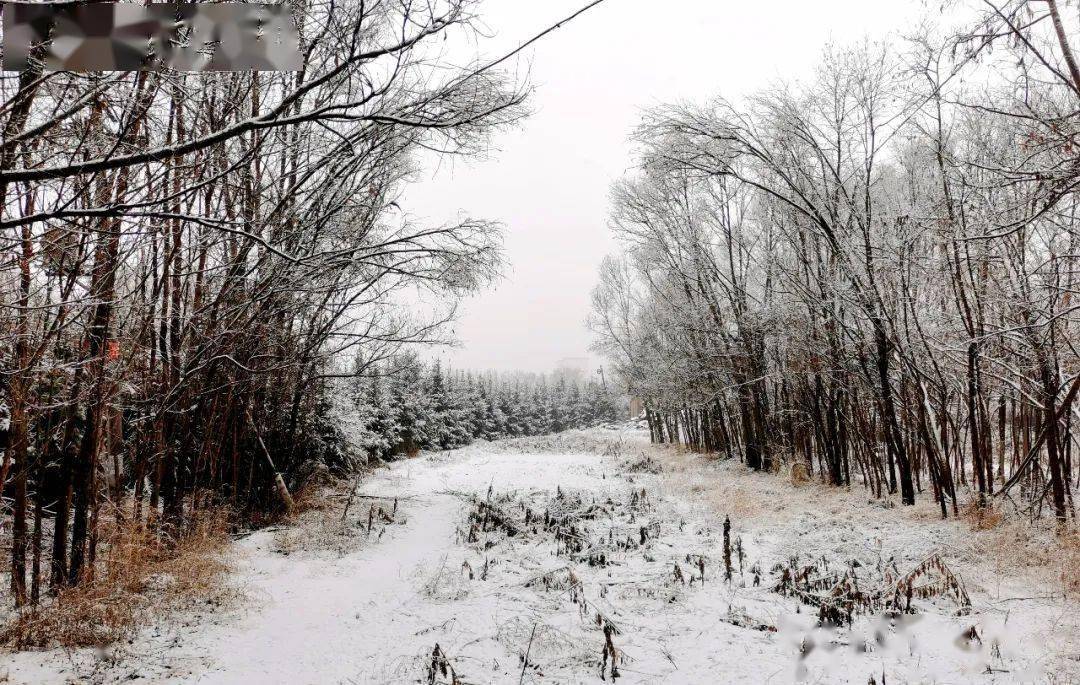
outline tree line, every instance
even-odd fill
[[[367,377],[354,377],[338,393],[336,415],[341,417],[342,442],[358,447],[362,458],[385,459],[427,450],[445,450],[465,446],[478,439],[490,440],[538,435],[619,422],[627,417],[620,396],[598,381],[566,374],[488,373],[478,374],[466,371],[445,372],[440,362],[424,363],[414,353],[400,356],[383,365],[375,365]]]
[[[827,48],[811,79],[758,91],[744,99],[660,106],[647,113],[633,136],[639,164],[612,189],[612,226],[624,249],[604,262],[593,298],[592,328],[629,389],[645,402],[652,439],[743,459],[752,469],[769,470],[796,463],[838,487],[860,482],[877,497],[896,492],[905,505],[929,495],[939,504],[942,518],[957,513],[968,491],[978,507],[999,500],[1032,517],[1047,509],[1061,523],[1076,515],[1071,491],[1080,473],[1074,456],[1080,359],[1075,346],[1080,230],[1077,220],[1080,78],[1074,47],[1080,23],[1056,1],[990,0],[979,3],[948,3],[961,19],[957,26],[925,26],[900,41]]]
[[[312,0],[291,7],[301,38],[302,68],[297,72],[189,73],[175,71],[83,73],[44,70],[36,47],[26,70],[0,76],[0,494],[3,542],[10,542],[10,583],[15,605],[36,604],[44,592],[79,585],[94,577],[102,518],[151,529],[165,542],[179,537],[200,508],[224,505],[249,518],[278,508],[305,464],[332,456],[324,439],[327,386],[390,359],[406,345],[441,342],[458,298],[488,284],[501,267],[499,225],[469,216],[444,225],[425,225],[402,208],[404,190],[432,155],[471,155],[487,149],[489,137],[522,119],[531,86],[503,68],[518,50],[489,59],[449,61],[441,51],[448,36],[483,39],[476,1]],[[445,306],[421,316],[402,306],[404,292],[426,291]],[[342,368],[362,350],[366,368]]]

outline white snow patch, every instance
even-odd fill
[[[596,622],[597,611],[619,627],[613,643],[623,654],[620,683],[867,682],[974,682],[1072,682],[1080,678],[1076,605],[1024,583],[1000,577],[961,551],[948,556],[954,571],[965,576],[974,605],[971,615],[955,616],[948,606],[924,605],[921,613],[894,620],[860,617],[849,630],[817,629],[813,610],[770,591],[769,567],[797,552],[844,560],[894,556],[904,571],[932,552],[963,545],[963,523],[928,520],[913,530],[900,530],[896,514],[818,486],[795,489],[774,475],[748,474],[742,467],[654,450],[640,432],[593,430],[546,439],[488,443],[396,463],[360,484],[359,494],[398,499],[405,523],[381,524],[345,555],[301,548],[286,555],[275,550],[275,532],[261,531],[237,543],[237,582],[253,599],[244,613],[204,616],[145,631],[135,642],[109,652],[8,654],[0,673],[13,683],[117,682],[127,680],[161,683],[401,683],[423,681],[436,642],[465,683],[598,683],[604,634]],[[644,546],[613,553],[604,567],[557,555],[551,536],[482,532],[475,544],[466,543],[468,498],[514,493],[514,505],[548,508],[556,490],[624,514],[630,497],[644,489],[649,499],[631,523],[620,513],[588,521],[588,534],[638,538],[642,525],[659,529]],[[722,580],[722,519],[728,512],[746,554],[730,585]],[[705,557],[705,581],[681,585],[671,580],[675,562],[689,579],[698,573],[686,555]],[[626,472],[643,451],[665,465],[665,473]],[[554,579],[547,590],[536,579],[548,574],[557,579],[569,567],[580,581],[579,593]],[[982,644],[961,640],[962,632],[976,625]],[[763,568],[762,587],[753,587],[750,567]],[[349,513],[366,524],[367,503]]]

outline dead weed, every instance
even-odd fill
[[[224,582],[228,566],[223,553],[228,540],[229,512],[223,509],[207,509],[199,512],[189,524],[183,537],[174,540],[141,524],[111,520],[104,523],[99,542],[95,577],[76,587],[64,588],[40,605],[22,610],[5,626],[0,627],[0,643],[19,649],[44,648],[59,646],[69,648],[106,645],[129,636],[138,625],[165,611],[177,610],[200,604],[220,604],[234,595]]]

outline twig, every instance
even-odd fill
[[[534,623],[527,649],[523,661],[522,670],[519,679],[519,685],[522,685],[525,673],[529,663],[529,656],[531,652],[531,646],[536,633],[537,624]]]
[[[564,566],[533,576],[520,585],[526,587],[533,583],[561,572],[571,570],[571,566]]]
[[[355,498],[383,501],[388,501],[399,500],[410,501],[419,499],[419,497],[407,495],[393,495],[387,496],[356,493]]]
[[[341,522],[344,523],[346,519],[348,511],[353,501],[356,494],[356,490],[358,487],[362,471],[358,471],[354,482],[342,513]]]
[[[456,622],[457,618],[453,617],[442,623],[434,625],[416,632],[414,635],[417,636],[423,635],[438,629],[444,629],[450,624]]]
[[[274,476],[274,489],[289,514],[293,512],[295,505],[294,501],[285,483],[281,473],[277,470],[272,458],[251,415],[250,409],[245,409],[246,417],[259,444],[262,449],[263,454]]]

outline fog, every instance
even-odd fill
[[[478,162],[448,162],[426,170],[422,182],[408,192],[407,212],[434,222],[450,221],[464,212],[505,223],[506,276],[496,286],[465,302],[454,330],[462,346],[441,353],[455,367],[548,371],[565,358],[587,356],[591,337],[585,324],[598,264],[615,247],[607,227],[608,188],[632,163],[632,148],[627,139],[645,108],[678,99],[698,100],[716,93],[733,99],[763,87],[810,74],[825,44],[884,38],[892,27],[913,25],[925,9],[922,2],[839,0],[811,3],[800,0],[779,0],[768,4],[680,0],[658,3],[641,0],[608,0],[529,48],[513,67],[529,75],[536,89],[531,105],[535,113],[519,129],[499,137],[487,158]],[[582,6],[582,0],[539,2],[489,0],[481,9],[491,40],[447,48],[465,59],[512,48]]]

